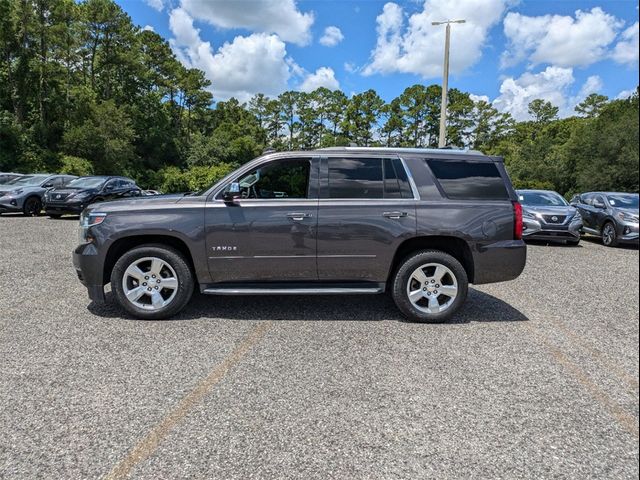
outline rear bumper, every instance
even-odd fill
[[[88,243],[79,245],[73,252],[73,264],[80,281],[87,289],[89,298],[96,303],[104,303],[105,299],[103,280],[103,267],[104,261],[97,251],[93,244]]]
[[[473,253],[474,261],[474,284],[481,284],[501,282],[516,279],[522,272],[526,264],[527,251],[525,242],[521,240],[508,240],[482,245],[477,245]]]

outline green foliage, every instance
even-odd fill
[[[60,160],[61,164],[60,168],[58,169],[60,173],[79,176],[86,176],[94,174],[93,166],[91,162],[83,158],[67,155],[62,155]]]
[[[172,192],[197,190],[210,185],[234,166],[244,164],[268,147],[278,150],[344,146],[353,143],[365,146],[430,147],[438,146],[441,93],[440,85],[411,85],[387,104],[373,89],[347,97],[343,92],[320,88],[312,92],[285,91],[273,99],[258,93],[245,105],[234,99],[212,104],[212,86],[202,71],[185,67],[175,56],[168,42],[155,32],[140,30],[115,0],[0,0],[0,170],[128,174],[142,186]],[[453,147],[468,147],[503,156],[515,186],[555,189],[562,193],[596,189],[638,191],[638,94],[628,100],[611,100],[594,93],[576,106],[576,117],[558,119],[559,108],[539,98],[529,104],[530,121],[515,122],[508,113],[501,113],[487,101],[474,101],[469,94],[453,88],[448,91],[447,144]]]

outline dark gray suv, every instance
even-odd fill
[[[522,211],[501,159],[470,151],[341,147],[311,151],[271,153],[248,163],[207,190],[190,195],[168,195],[90,205],[81,216],[80,244],[73,253],[74,264],[93,301],[104,301],[104,285],[110,282],[115,299],[129,313],[144,320],[172,317],[188,303],[196,283],[203,294],[220,295],[307,294],[374,294],[390,291],[399,309],[410,321],[441,322],[452,316],[465,301],[469,283],[481,284],[515,279],[524,270],[527,249],[522,239]]]
[[[620,243],[638,244],[639,238],[639,195],[630,193],[608,192],[590,192],[577,195],[572,198],[571,204],[577,208],[583,219],[583,232],[602,237],[603,245],[614,247]]]

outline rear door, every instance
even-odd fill
[[[379,157],[373,156],[343,156],[323,157],[321,164],[321,184],[319,205],[317,246],[318,250],[318,275],[320,280],[341,281],[364,281],[385,282],[396,248],[405,239],[416,234],[416,197],[403,162],[396,156]]]

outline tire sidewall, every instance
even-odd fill
[[[27,216],[37,216],[39,215],[41,210],[42,210],[42,201],[36,196],[32,196],[25,199],[23,206],[23,214]],[[31,202],[36,202],[36,205],[40,207],[37,211],[33,213],[27,208],[30,203]]]
[[[615,247],[617,244],[617,232],[615,226],[612,222],[606,222],[603,227],[602,234],[602,240],[604,245],[608,247]],[[610,243],[606,243],[605,238],[605,232],[608,227],[612,228],[613,234],[613,235],[612,239]]]
[[[112,291],[119,305],[136,318],[145,319],[167,319],[181,311],[189,301],[194,291],[194,278],[191,269],[182,254],[170,247],[151,245],[146,246],[142,245],[127,252],[116,261],[110,277]],[[135,306],[127,299],[122,286],[122,281],[125,271],[134,261],[145,257],[157,257],[168,263],[174,270],[178,280],[178,290],[172,302],[158,311],[149,311]]]
[[[422,251],[407,257],[400,265],[394,277],[392,295],[397,306],[406,318],[411,321],[430,323],[439,323],[447,321],[458,311],[465,301],[468,293],[468,278],[465,270],[461,263],[452,256],[440,251]],[[443,312],[432,314],[423,312],[415,308],[409,299],[406,292],[407,283],[411,275],[418,267],[428,263],[439,263],[450,269],[455,276],[458,286],[458,294],[452,305]]]

